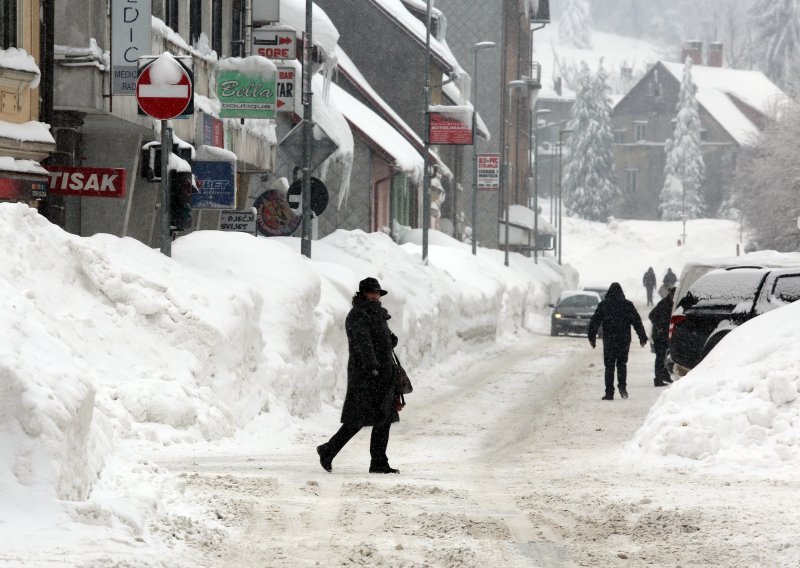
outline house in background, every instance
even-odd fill
[[[712,44],[705,65],[694,64],[692,70],[702,127],[701,140],[706,176],[703,191],[708,215],[713,216],[727,197],[740,149],[756,139],[786,95],[761,72],[722,68],[722,44]],[[659,219],[660,193],[664,183],[665,144],[672,136],[684,64],[661,61],[652,67],[614,107],[612,118],[614,133],[615,172],[622,196],[615,208],[615,214],[622,218]],[[686,42],[681,60],[689,56],[694,61],[702,62],[702,42]]]

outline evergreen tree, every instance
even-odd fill
[[[701,125],[694,85],[692,81],[692,68],[691,59],[687,57],[682,78],[675,126],[672,139],[667,141],[666,148],[665,182],[661,193],[659,212],[663,220],[678,220],[684,214],[691,218],[701,217],[704,212],[704,201],[702,195],[702,188],[705,176],[705,167],[702,155],[700,135]]]
[[[800,66],[797,61],[800,56],[800,0],[757,0],[751,11],[752,18],[756,28],[757,44],[761,46],[762,54],[762,70],[777,84],[783,87],[787,87],[789,82],[796,76]]]
[[[596,75],[592,76],[587,64],[582,62],[578,77],[578,91],[569,124],[570,134],[567,145],[568,150],[564,181],[564,197],[567,208],[580,217],[596,221],[605,221],[612,212],[615,200],[621,195],[614,178],[613,132],[611,126],[611,105],[608,96],[607,76],[601,64]]]
[[[567,2],[559,23],[559,37],[562,43],[568,44],[581,49],[592,49],[591,14],[590,6],[588,0],[567,0]]]

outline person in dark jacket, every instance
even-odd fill
[[[653,293],[655,289],[657,282],[656,275],[652,267],[649,267],[643,277],[643,284],[646,290],[647,298],[647,306],[653,306]]]
[[[605,393],[602,400],[613,400],[614,394],[614,372],[616,368],[619,393],[622,398],[629,398],[626,388],[627,370],[627,363],[631,339],[631,325],[635,330],[643,348],[647,343],[647,336],[640,317],[632,303],[626,299],[620,284],[616,282],[611,284],[605,298],[598,306],[590,322],[588,330],[588,338],[592,348],[595,348],[598,329],[602,326],[603,332],[603,348],[605,371]]]
[[[332,461],[351,438],[365,426],[372,426],[370,449],[371,461],[369,473],[400,473],[397,469],[390,467],[386,453],[391,423],[400,421],[394,402],[395,396],[394,362],[392,351],[398,340],[388,327],[389,314],[380,302],[380,297],[388,293],[380,285],[377,279],[369,277],[359,282],[359,290],[353,298],[352,307],[346,318],[345,326],[349,348],[349,356],[347,372],[347,388],[341,416],[342,426],[328,442],[317,447],[320,463],[327,472],[332,471]]]
[[[662,283],[668,289],[674,287],[677,281],[677,277],[675,273],[669,267],[665,275],[664,275]]]
[[[654,368],[655,375],[654,382],[654,386],[658,387],[665,386],[672,381],[666,366],[666,356],[669,346],[669,326],[672,312],[674,295],[676,288],[672,286],[667,294],[654,308],[649,314],[649,318],[652,323],[652,327],[651,336],[656,354]]]

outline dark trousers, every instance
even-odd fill
[[[386,455],[386,451],[388,444],[391,422],[386,422],[372,427],[370,446],[371,464],[375,466],[388,465],[388,459]],[[337,455],[341,450],[361,429],[364,425],[357,423],[344,423],[326,445],[326,450],[331,459]]]
[[[652,287],[646,287],[647,299],[647,306],[653,306],[653,294],[654,288]]]
[[[666,357],[669,345],[668,342],[657,341],[654,342],[655,356],[654,373],[655,371],[655,382],[664,382],[665,379],[669,379],[669,373],[666,364]]]
[[[620,390],[626,390],[627,368],[627,363],[630,345],[618,345],[610,341],[604,344],[605,385],[605,394],[612,397],[614,393],[614,373],[616,368],[618,386]]]

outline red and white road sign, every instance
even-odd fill
[[[140,67],[136,88],[136,96],[140,109],[146,114],[156,119],[167,120],[180,116],[187,108],[192,99],[193,91],[193,79],[187,69],[168,53],[164,54]]]
[[[56,166],[48,166],[49,178],[49,194],[86,197],[87,196],[121,198],[125,197],[126,179],[126,170],[119,168],[62,167]]]

